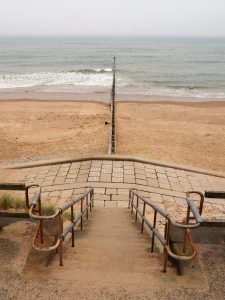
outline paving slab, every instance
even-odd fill
[[[128,199],[129,189],[134,189],[140,192],[151,193],[148,195],[159,195],[158,198],[154,197],[155,201],[166,206],[170,205],[171,213],[178,217],[181,211],[184,212],[186,208],[185,192],[192,190],[197,190],[203,192],[206,190],[225,190],[225,178],[220,178],[216,176],[208,175],[197,172],[179,169],[174,167],[162,166],[134,161],[101,159],[99,160],[91,160],[54,165],[36,167],[27,169],[27,173],[23,180],[27,183],[38,184],[43,186],[42,190],[55,200],[57,192],[62,192],[63,190],[82,189],[88,187],[95,187],[97,195],[106,195],[105,200],[107,201],[109,195],[119,201],[118,195],[127,195]],[[213,204],[205,210],[208,217],[211,214],[217,218],[220,216],[224,218],[225,205],[225,201],[221,199],[206,199],[206,203]],[[171,202],[175,204],[171,207]]]

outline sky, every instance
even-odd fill
[[[0,35],[117,35],[184,36],[225,36],[225,0],[0,0]]]

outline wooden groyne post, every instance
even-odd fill
[[[116,59],[114,56],[113,65],[113,79],[111,95],[111,140],[109,150],[109,154],[115,154],[116,152],[116,128],[115,111],[115,98],[116,80]]]

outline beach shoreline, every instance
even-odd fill
[[[86,89],[82,92],[78,92],[54,91],[43,91],[38,89],[30,88],[0,89],[0,101],[9,100],[26,100],[33,101],[31,100],[42,101],[79,101],[105,103],[109,103],[111,100],[111,93],[110,88],[104,89],[96,89],[96,91]],[[167,102],[184,103],[223,102],[225,101],[224,97],[219,98],[192,97],[165,96],[150,95],[140,94],[127,94],[116,92],[116,101],[121,102],[152,102],[150,103],[159,102]]]

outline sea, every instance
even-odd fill
[[[160,97],[178,99],[185,98],[225,100],[225,38],[185,37],[113,36],[109,37],[67,36],[16,36],[1,36],[0,41],[0,92],[14,91],[53,92],[69,93],[106,94],[110,95],[113,75],[113,58],[116,57],[116,93],[122,98],[130,99],[135,96],[139,99],[153,99]]]

